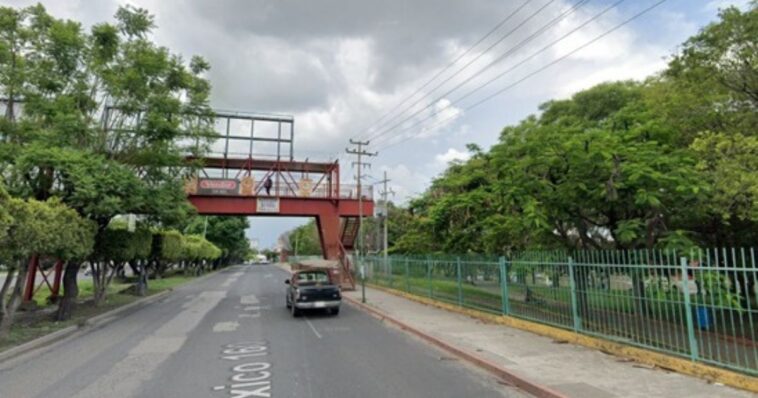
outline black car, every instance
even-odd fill
[[[289,285],[287,290],[286,305],[294,317],[299,316],[302,310],[311,309],[324,309],[333,315],[338,315],[341,302],[341,294],[339,286],[333,283],[328,272],[321,270],[304,270],[293,273],[291,279],[288,279],[284,282]]]

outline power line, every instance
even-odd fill
[[[486,102],[512,88],[539,73],[555,65],[581,50],[591,45],[645,14],[656,8],[668,0],[659,0],[659,1],[644,9],[629,18],[618,24],[592,39],[577,47],[566,54],[554,60],[540,68],[526,75],[520,79],[465,108],[464,111],[470,110]],[[380,150],[385,150],[407,141],[419,134],[415,134],[394,143],[381,147]],[[444,123],[452,119],[452,117],[437,122],[434,126]]]
[[[423,100],[450,81],[479,59],[486,53],[499,44],[544,10],[556,0],[550,0],[535,11],[515,27],[510,30],[506,33],[498,40],[465,64],[454,73],[435,86],[424,95],[408,106],[396,116],[399,118],[405,113],[411,110]],[[422,111],[435,104],[439,99],[430,102],[428,105],[427,105],[404,119],[400,123],[408,120]],[[386,133],[387,128],[378,134],[373,135],[368,139],[374,139]],[[476,72],[471,76],[475,76],[491,66],[492,63],[486,67]],[[496,59],[498,61],[503,59],[502,55]],[[589,0],[581,0],[580,3],[584,2]],[[390,131],[394,126],[389,128]],[[443,97],[448,94],[444,94]]]
[[[441,100],[445,99],[448,95],[454,92],[506,58],[507,57],[520,49],[525,45],[547,31],[553,26],[585,4],[591,0],[580,0],[571,7],[554,18],[520,42],[464,80],[433,100],[429,102],[429,104],[422,108],[417,110],[410,115],[388,128],[383,130],[377,134],[372,135],[370,139],[375,139],[385,135],[409,120],[435,105]],[[420,101],[416,101],[412,106],[415,106]],[[536,12],[529,17],[535,17]],[[439,84],[432,92],[441,86]],[[617,4],[626,0],[619,0]],[[614,4],[606,10],[616,6]],[[542,11],[541,7],[537,12]]]
[[[492,78],[460,97],[439,109],[435,110],[432,114],[406,127],[399,130],[399,133],[410,129],[416,127],[457,103],[482,89],[544,52],[601,17],[626,0],[618,0],[582,23],[555,40],[549,43],[545,46],[534,52],[514,65]],[[445,94],[440,99],[454,91],[457,87]],[[538,31],[534,33],[538,35],[545,32]],[[392,127],[399,126],[402,122]],[[403,122],[408,121],[406,118]],[[523,42],[518,45],[525,44]],[[528,40],[534,37],[529,37]]]
[[[371,126],[381,126],[380,122],[390,115],[406,102],[420,92],[469,53],[476,47],[498,30],[517,13],[529,3],[533,0],[527,0],[509,14],[482,37],[467,49],[456,57],[453,61],[443,68],[439,70],[436,74],[413,92],[398,103],[389,111],[385,113],[367,128],[365,133],[360,136],[359,139],[363,137],[375,128]],[[478,58],[489,50],[489,48],[476,57]],[[501,39],[496,44],[503,40]]]

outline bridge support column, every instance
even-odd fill
[[[340,256],[340,218],[336,210],[326,210],[326,209],[319,212],[316,216],[316,222],[320,240],[323,255],[326,260],[339,260]]]

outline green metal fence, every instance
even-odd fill
[[[512,253],[505,257],[463,256],[390,256],[386,262],[383,257],[365,257],[369,282],[445,302],[498,314],[504,314],[671,354],[758,376],[758,311],[757,290],[758,270],[755,249],[712,249],[684,254],[671,251],[626,251],[534,252]]]

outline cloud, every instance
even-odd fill
[[[730,6],[735,6],[743,10],[747,10],[751,0],[711,0],[704,7],[706,11],[715,11],[727,8]]]
[[[435,156],[435,160],[439,163],[443,165],[447,165],[449,163],[453,161],[464,161],[468,160],[471,156],[470,152],[458,150],[454,148],[449,148],[446,153],[439,154]]]
[[[390,199],[396,203],[406,204],[412,198],[421,195],[425,189],[431,176],[421,172],[416,169],[401,163],[402,164],[386,165],[379,168],[381,173],[386,171],[390,180],[388,186],[395,192],[395,196]],[[380,192],[377,187],[374,192]]]
[[[135,1],[156,13],[159,30],[156,35],[161,42],[186,54],[200,53],[211,60],[214,105],[225,108],[290,113],[296,117],[296,150],[330,151],[343,145],[349,136],[362,136],[378,117],[413,92],[437,71],[520,4],[488,0],[470,3],[453,0],[422,0],[410,2],[353,2],[326,0],[317,2],[232,0],[213,2],[198,0],[168,0],[158,3],[146,0]],[[387,136],[418,134],[425,138],[438,136],[464,115],[458,105],[442,110],[453,98],[437,99],[440,93],[469,76],[464,72],[408,110],[405,115],[424,109],[403,126],[409,126],[428,116],[428,121],[401,133],[391,132]],[[568,6],[568,0],[560,0],[532,18],[521,29],[496,47],[499,52],[513,46],[529,30],[533,31]],[[511,27],[527,19],[541,4],[530,4],[513,17]],[[491,60],[492,54],[481,56],[474,65],[482,65]],[[382,131],[402,118],[396,117],[376,131]],[[475,50],[462,61],[470,60],[479,53]],[[487,44],[508,30],[503,28]],[[187,29],[189,25],[203,28]]]

